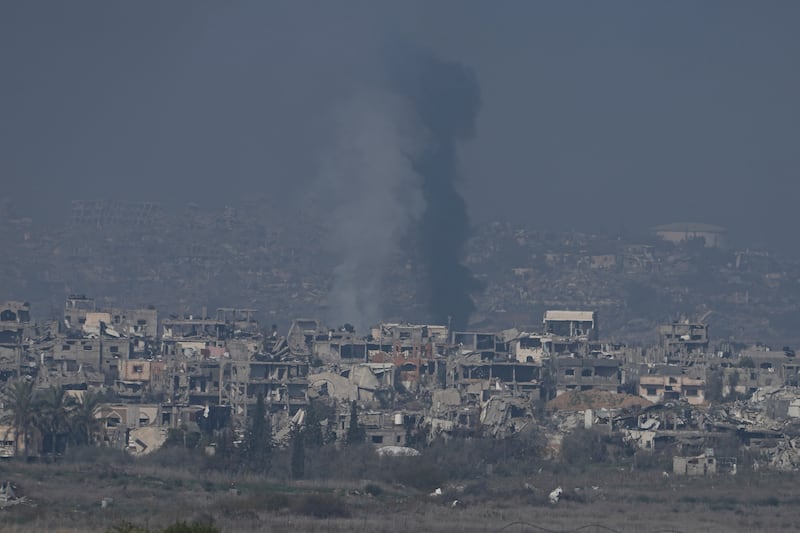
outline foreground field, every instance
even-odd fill
[[[547,472],[523,478],[494,476],[442,487],[440,496],[398,485],[366,481],[318,482],[283,482],[276,479],[194,472],[186,469],[131,463],[116,466],[112,460],[50,464],[0,463],[0,480],[12,480],[24,502],[0,510],[0,531],[122,531],[130,525],[155,530],[180,521],[210,523],[222,531],[454,531],[615,531],[638,532],[673,531],[737,531],[796,530],[800,521],[800,490],[795,475],[747,472],[739,475],[699,479],[668,477],[659,472],[638,472],[599,467],[580,472]],[[558,485],[565,490],[559,503],[551,504],[547,495]]]

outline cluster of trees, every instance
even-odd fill
[[[379,459],[365,441],[365,431],[359,423],[356,402],[350,404],[350,422],[347,431],[338,441],[335,434],[337,411],[334,405],[313,400],[306,410],[303,423],[292,427],[287,448],[276,447],[264,395],[259,395],[243,436],[234,430],[231,417],[216,428],[205,428],[201,434],[191,434],[183,430],[172,430],[164,448],[180,447],[194,449],[199,459],[204,447],[213,443],[216,451],[213,456],[204,460],[208,467],[233,473],[271,474],[299,479],[305,478],[309,467],[313,477],[341,476],[345,470],[362,477],[402,479],[413,486],[415,478],[423,485],[437,483],[454,475],[469,478],[483,476],[488,468],[499,474],[506,471],[519,473],[538,465],[544,456],[543,436],[535,431],[500,440],[475,436],[428,443],[424,437],[416,440],[409,434],[409,443],[424,451],[422,458]],[[16,431],[19,455],[27,456],[33,451],[46,455],[64,453],[69,446],[93,444],[100,429],[100,421],[96,416],[99,404],[106,399],[88,390],[77,401],[59,386],[36,391],[31,381],[21,380],[11,383],[1,395],[6,414],[1,421]],[[564,438],[561,460],[564,464],[573,466],[619,460],[631,452],[612,445],[608,437],[593,432],[579,430]]]
[[[356,402],[350,404],[350,423],[345,435],[336,436],[338,413],[336,406],[316,400],[307,407],[303,423],[293,426],[289,434],[288,447],[279,447],[275,443],[265,398],[260,394],[243,433],[234,431],[232,418],[220,421],[218,427],[201,427],[201,434],[172,429],[163,451],[155,454],[178,461],[197,461],[198,465],[231,473],[268,474],[281,478],[347,478],[397,482],[427,490],[447,481],[481,479],[489,475],[515,475],[532,473],[553,461],[547,460],[546,443],[542,433],[533,428],[504,439],[495,439],[474,434],[430,441],[423,435],[408,435],[409,443],[424,453],[419,457],[379,457],[372,446],[365,443],[365,432],[358,419]],[[100,421],[96,416],[98,405],[105,399],[87,390],[78,401],[58,386],[36,391],[30,381],[20,380],[9,384],[1,396],[6,414],[1,421],[15,430],[20,454],[25,456],[34,451],[47,455],[65,452],[68,446],[93,444],[100,429]],[[564,437],[559,464],[568,467],[584,468],[592,464],[625,462],[633,459],[634,449],[608,436],[595,431],[579,429]],[[216,452],[208,458],[202,449],[214,443]],[[176,447],[183,448],[178,459]]]
[[[294,428],[291,435],[290,460],[290,474],[293,479],[302,479],[306,477],[306,466],[307,462],[306,453],[307,448],[315,457],[323,447],[333,445],[336,441],[336,436],[333,431],[335,420],[336,410],[332,407],[323,403],[312,401],[307,409],[304,424],[300,427]],[[345,444],[352,445],[363,443],[365,438],[365,432],[358,422],[356,401],[352,401],[351,406],[350,423],[346,437]]]
[[[273,434],[263,395],[259,395],[254,410],[248,420],[248,425],[243,441],[237,444],[235,440],[235,431],[230,425],[217,432],[215,440],[216,446],[211,466],[230,472],[247,472],[263,474],[270,472],[276,451],[276,444],[273,439]],[[335,411],[333,407],[320,402],[312,402],[306,410],[304,424],[292,426],[289,436],[289,470],[292,478],[301,479],[305,477],[306,455],[307,450],[314,453],[324,446],[331,444],[337,439],[332,430]],[[346,443],[351,444],[364,442],[365,433],[358,423],[356,405],[354,401],[351,408],[351,422]],[[286,454],[280,453],[281,458]]]
[[[233,425],[233,421],[230,417],[223,428],[212,432],[210,441],[215,445],[215,452],[210,462],[210,467],[233,473],[244,471],[263,474],[270,470],[275,444],[273,440],[271,423],[267,411],[263,395],[259,393],[254,411],[249,418],[247,430],[242,442],[237,442],[237,435]],[[207,437],[197,436],[188,440],[193,443],[193,449],[202,447],[208,442]],[[176,438],[169,438],[165,446],[180,445],[181,440]],[[182,446],[186,447],[186,441],[184,437]]]
[[[46,389],[35,390],[32,381],[22,379],[10,383],[0,396],[6,413],[0,421],[14,430],[15,453],[27,458],[32,450],[47,455],[62,453],[71,445],[88,445],[93,443],[99,429],[100,422],[96,417],[96,411],[104,398],[90,391],[85,391],[79,400],[69,395],[66,390],[58,386],[52,386]]]
[[[308,467],[318,476],[320,458],[334,456],[340,453],[343,447],[354,449],[365,443],[366,433],[358,421],[357,404],[351,402],[350,423],[347,432],[338,438],[335,432],[338,415],[337,404],[315,399],[306,407],[302,423],[292,425],[289,430],[288,439],[279,444],[275,441],[268,411],[263,395],[258,395],[254,408],[248,414],[247,425],[243,432],[236,430],[233,425],[233,418],[229,418],[216,427],[200,427],[201,433],[190,433],[186,428],[170,430],[162,456],[175,457],[170,449],[181,448],[192,453],[184,455],[185,460],[198,461],[205,468],[229,473],[268,474],[282,478],[305,479]],[[214,453],[209,456],[202,451],[212,446]]]
[[[48,455],[63,454],[71,446],[94,445],[101,428],[101,421],[96,415],[100,405],[107,398],[91,391],[84,391],[78,400],[61,387],[56,386],[35,390],[33,381],[22,379],[9,383],[0,396],[5,413],[0,419],[0,423],[13,430],[16,454],[26,458],[34,454]],[[243,439],[239,441],[231,419],[222,428],[209,428],[204,434],[193,434],[184,430],[171,430],[165,447],[177,446],[199,450],[213,442],[216,451],[209,466],[229,472],[248,472],[265,474],[270,471],[275,447],[272,428],[263,396],[259,394],[255,408],[248,420],[248,426]],[[307,410],[304,424],[294,427],[290,433],[291,467],[292,476],[298,479],[304,477],[306,448],[316,449],[335,441],[331,423],[323,423],[333,418],[334,408],[315,401]],[[352,422],[347,437],[347,443],[363,442],[365,434],[358,424],[355,402],[352,406]],[[3,440],[12,440],[12,435],[0,435]]]

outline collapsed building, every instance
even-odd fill
[[[723,384],[722,393],[724,397],[753,394],[758,389],[783,385],[796,386],[800,385],[798,374],[800,370],[800,363],[796,359],[794,351],[787,348],[780,350],[771,350],[764,346],[758,346],[742,350],[734,361],[721,369]]]
[[[351,327],[331,328],[316,319],[294,319],[286,337],[257,323],[255,309],[219,308],[213,313],[159,316],[155,309],[100,308],[92,298],[74,294],[67,299],[59,322],[35,324],[28,303],[8,302],[0,306],[0,370],[3,381],[27,377],[39,388],[55,385],[78,397],[88,390],[104,390],[116,398],[96,411],[102,427],[97,442],[144,455],[164,443],[169,430],[202,431],[219,429],[229,422],[241,432],[259,397],[265,398],[277,442],[287,442],[292,425],[302,424],[313,400],[333,406],[332,417],[324,422],[335,439],[343,439],[350,427],[353,403],[366,440],[377,446],[408,446],[419,440],[470,434],[502,438],[549,424],[533,415],[537,405],[546,405],[554,444],[575,427],[590,427],[645,451],[675,451],[675,471],[688,475],[729,471],[730,458],[706,452],[725,448],[732,439],[761,456],[765,465],[783,469],[800,468],[800,432],[800,395],[797,391],[798,368],[793,351],[752,347],[730,354],[730,349],[712,351],[704,322],[677,321],[658,328],[659,344],[650,348],[633,347],[601,337],[595,311],[545,311],[541,326],[497,331],[451,331],[444,325],[389,323],[375,325],[366,336],[358,336]],[[0,451],[7,456],[21,449],[14,428],[3,428]],[[720,409],[718,397],[738,398]]]
[[[599,331],[597,320],[597,313],[593,311],[581,311],[547,310],[544,315],[543,322],[545,332],[551,334],[561,337],[572,338],[579,338],[583,340],[593,340],[597,338]]]
[[[712,475],[717,473],[717,461],[714,456],[713,449],[709,449],[708,451],[700,455],[692,457],[678,456],[673,457],[673,473],[681,475],[696,476],[705,476]]]
[[[639,395],[655,403],[681,400],[693,405],[704,405],[706,401],[705,393],[706,389],[705,369],[696,367],[684,367],[665,365],[651,365],[646,368],[646,373],[639,376]]]
[[[682,321],[676,321],[669,324],[659,326],[658,331],[661,344],[667,357],[676,357],[687,356],[698,353],[704,353],[708,351],[709,344],[708,327],[705,323]]]
[[[5,380],[19,375],[19,370],[22,363],[22,357],[26,336],[26,330],[30,325],[30,304],[21,302],[10,301],[3,303],[0,307],[0,375]]]
[[[77,394],[88,389],[104,390],[126,403],[114,407],[113,413],[137,408],[133,406],[156,402],[158,413],[149,417],[147,427],[157,428],[162,437],[167,428],[176,426],[177,412],[187,409],[195,411],[219,407],[229,410],[240,427],[244,424],[248,411],[262,394],[273,412],[293,415],[307,405],[309,361],[291,359],[285,340],[274,332],[265,333],[256,322],[253,309],[219,308],[214,318],[203,316],[168,317],[160,320],[155,309],[99,309],[94,300],[83,295],[72,295],[67,298],[61,320],[39,332],[29,323],[30,313],[28,304],[6,303],[0,314],[0,352],[4,382],[24,375],[30,376],[38,388],[57,386]],[[130,431],[141,429],[141,418],[120,416],[122,428],[106,442],[133,450]],[[112,420],[104,426],[109,436],[116,423]],[[153,439],[148,437],[149,446],[140,448],[153,450]]]

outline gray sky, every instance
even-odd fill
[[[4,192],[37,220],[64,213],[71,198],[163,199],[166,204],[230,205],[253,191],[277,191],[299,198],[317,181],[319,156],[332,134],[330,116],[338,101],[383,78],[382,51],[394,40],[405,40],[475,69],[482,90],[482,104],[474,138],[461,148],[462,186],[473,220],[507,219],[555,229],[634,229],[665,222],[700,221],[725,225],[746,240],[799,251],[800,241],[794,238],[795,208],[800,191],[800,114],[797,107],[800,90],[800,2],[792,1],[430,2],[312,2],[90,1],[58,2],[6,0],[0,3],[0,176]]]

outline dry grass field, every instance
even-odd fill
[[[13,481],[26,502],[0,510],[0,530],[13,532],[42,531],[123,531],[125,523],[155,531],[179,521],[210,523],[222,531],[353,531],[376,532],[411,531],[546,531],[705,532],[797,530],[800,526],[800,487],[796,475],[746,472],[738,475],[706,478],[666,477],[659,471],[638,472],[612,467],[593,467],[580,472],[545,471],[529,477],[495,476],[443,486],[441,497],[394,483],[363,481],[293,481],[203,471],[129,461],[118,464],[110,456],[93,461],[84,460],[51,464],[0,463],[0,479]],[[548,501],[548,493],[558,485],[564,488],[564,496],[555,506]]]

